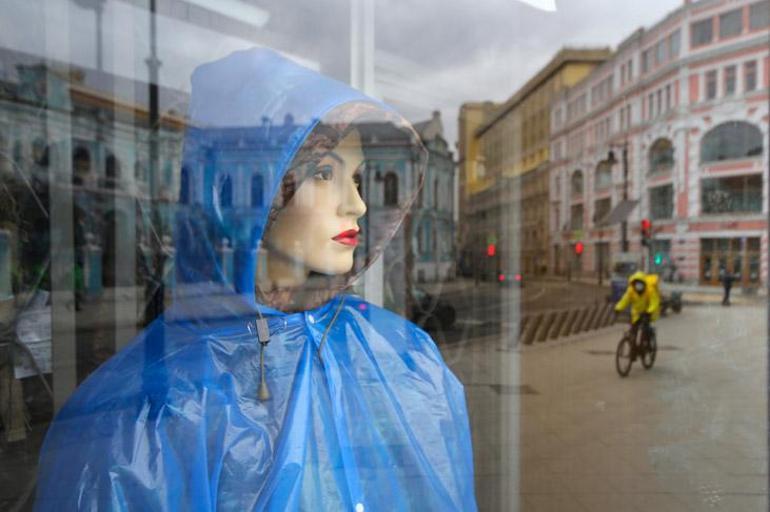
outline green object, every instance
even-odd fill
[[[655,265],[661,265],[663,261],[663,254],[659,252],[657,253],[656,253],[654,257],[654,261]]]

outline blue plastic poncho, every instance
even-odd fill
[[[197,68],[193,76],[189,126],[186,132],[179,207],[175,231],[176,281],[174,304],[126,347],[86,379],[52,422],[41,453],[36,510],[126,510],[135,511],[358,510],[475,510],[472,451],[463,387],[445,364],[428,334],[399,316],[342,292],[382,250],[401,220],[420,183],[420,164],[424,151],[407,123],[386,107],[341,84],[295,64],[268,50],[249,50]],[[370,158],[380,148],[407,142],[410,157],[396,209],[371,199],[364,229],[371,234],[351,273],[342,280],[320,280],[327,287],[308,308],[285,312],[255,299],[258,248],[287,171],[296,160],[314,154],[307,142],[321,121],[335,127],[357,122]],[[255,325],[260,313],[267,321],[270,340],[264,351],[264,375],[272,398],[260,401],[260,346]],[[378,183],[380,176],[369,176],[366,183]]]

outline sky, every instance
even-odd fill
[[[504,101],[551,59],[563,46],[615,46],[640,26],[650,27],[680,5],[684,0],[432,0],[372,0],[375,6],[376,94],[401,110],[412,122],[427,119],[433,110],[441,110],[447,140],[453,145],[456,139],[458,108],[463,102],[485,100]],[[189,91],[189,77],[196,66],[267,39],[277,41],[284,51],[306,64],[344,80],[349,57],[348,42],[350,25],[347,20],[351,0],[228,0],[227,5],[254,4],[270,14],[266,25],[254,27],[251,38],[227,33],[227,29],[211,30],[193,21],[201,16],[193,9],[158,18],[158,41],[161,85],[171,90]],[[7,0],[5,15],[0,18],[0,47],[67,62],[85,69],[96,67],[96,18],[88,0],[46,2],[42,0]],[[148,15],[143,3],[130,0],[105,0],[102,24],[102,56],[104,72],[142,82],[147,81]],[[205,4],[215,0],[193,0],[192,4]]]
[[[532,7],[519,0],[399,0],[395,1],[378,1],[376,13],[376,47],[381,51],[405,56],[416,64],[418,71],[412,73],[410,90],[424,91],[419,103],[427,108],[422,112],[404,105],[408,117],[427,116],[433,108],[441,111],[447,139],[453,144],[456,138],[458,108],[462,102],[485,100],[504,101],[549,61],[562,46],[609,46],[613,49],[636,29],[653,25],[682,4],[684,0],[646,0],[642,3],[623,0],[555,0],[555,11],[550,12]]]

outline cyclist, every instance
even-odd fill
[[[631,337],[633,341],[632,360],[636,359],[636,339],[639,326],[643,325],[645,329],[651,329],[650,324],[658,319],[660,315],[660,296],[658,290],[658,274],[646,274],[641,271],[637,271],[628,278],[628,286],[624,294],[615,307],[615,312],[619,313],[631,306]],[[645,331],[641,334],[648,340],[649,332]]]

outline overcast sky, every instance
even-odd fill
[[[484,100],[503,101],[539,70],[562,46],[615,46],[640,26],[649,27],[681,4],[685,0],[526,0],[556,9],[543,11],[518,0],[375,0],[378,93],[414,121],[426,119],[435,108],[441,110],[448,141],[455,143],[458,106],[467,101]],[[314,62],[324,72],[346,80],[350,0],[242,0],[247,4],[257,4],[269,14],[266,26],[254,26],[252,38],[230,34],[226,26],[214,31],[194,22],[194,7],[170,17],[158,16],[158,41],[161,85],[171,90],[189,91],[189,76],[197,65],[267,40],[276,42],[283,51],[312,66]],[[0,47],[53,59],[87,69],[96,67],[96,19],[93,10],[83,7],[96,0],[83,0],[47,2],[40,0],[6,0],[4,16],[0,16]],[[128,0],[105,0],[102,27],[103,72],[142,82],[147,80],[148,15],[145,9]],[[189,4],[204,4],[239,19],[232,6],[223,10],[215,0],[195,0]]]
[[[378,49],[409,57],[423,68],[423,73],[416,73],[414,88],[424,91],[435,91],[435,105],[423,112],[406,112],[411,117],[427,115],[431,108],[440,108],[448,137],[452,143],[456,136],[457,109],[462,102],[476,100],[503,101],[547,63],[562,46],[615,46],[640,26],[650,27],[682,4],[684,0],[646,0],[642,2],[623,0],[556,0],[556,11],[548,12],[531,7],[517,0],[408,0],[388,1],[380,0],[377,4],[377,24],[376,39]]]

